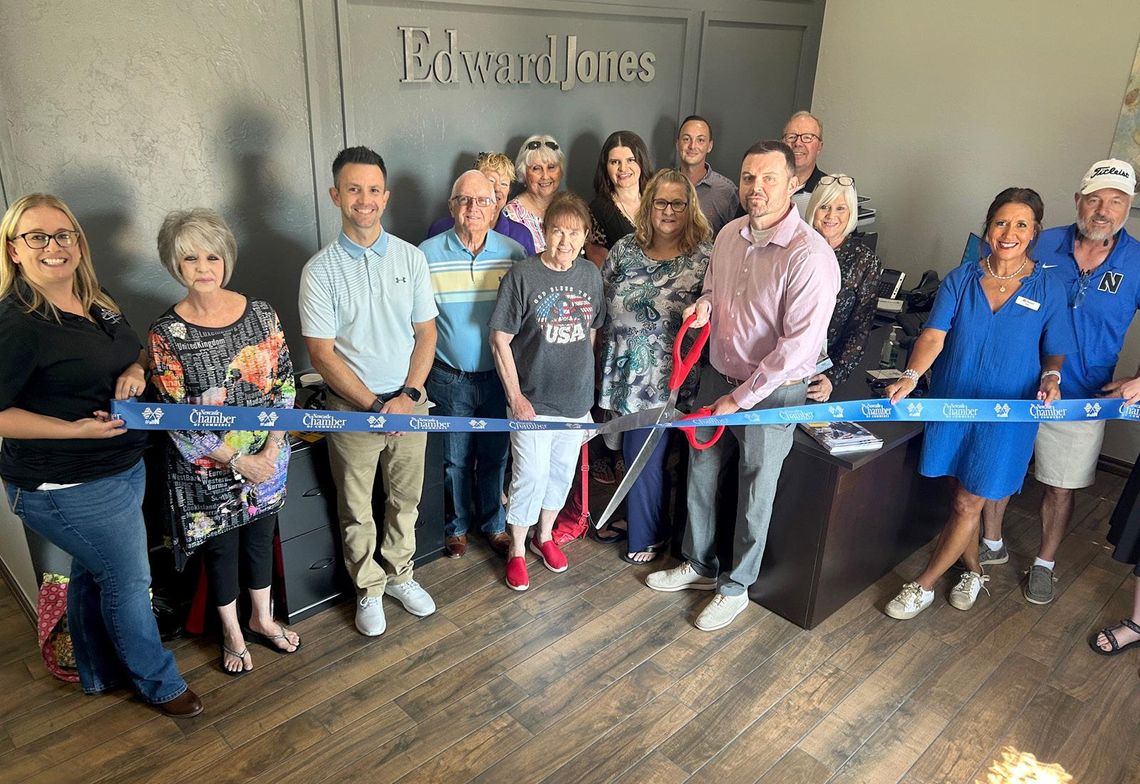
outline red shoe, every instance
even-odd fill
[[[538,543],[536,539],[532,537],[529,541],[529,549],[541,558],[545,567],[552,572],[560,573],[568,569],[568,562],[566,556],[553,540],[549,540],[543,543]]]
[[[518,591],[526,591],[529,587],[529,578],[525,558],[520,556],[508,558],[506,566],[506,583],[512,589]]]

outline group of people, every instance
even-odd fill
[[[679,406],[721,414],[823,401],[858,367],[872,326],[881,264],[858,236],[855,178],[818,170],[823,125],[807,111],[791,116],[780,139],[757,142],[743,153],[736,183],[713,170],[706,159],[715,142],[707,119],[688,116],[676,132],[678,167],[655,170],[643,139],[628,130],[609,135],[597,162],[591,203],[560,188],[567,158],[554,136],[531,135],[514,158],[485,152],[453,183],[447,211],[418,247],[385,231],[380,222],[390,197],[384,159],[366,146],[343,149],[332,163],[331,201],[341,212],[341,233],[303,266],[299,297],[302,333],[332,410],[583,423],[595,408],[619,417],[663,405],[669,398],[674,344],[685,318],[711,331],[707,362],[680,385]],[[162,402],[290,408],[295,396],[293,367],[278,317],[269,304],[227,289],[238,253],[233,234],[218,213],[203,208],[169,214],[158,233],[158,257],[186,294],[151,325],[145,346],[96,277],[86,236],[68,207],[56,197],[35,193],[13,202],[0,224],[4,247],[0,278],[0,468],[11,507],[25,524],[73,556],[67,613],[81,685],[88,694],[128,686],[172,717],[194,716],[203,709],[161,642],[150,604],[145,525],[141,513],[146,435],[108,414],[109,402],[140,396],[149,386]],[[1123,229],[1136,179],[1127,163],[1106,160],[1089,170],[1076,196],[1078,222],[1042,233],[1043,204],[1035,191],[1015,187],[998,194],[985,218],[985,257],[950,272],[890,400],[902,400],[931,367],[937,396],[1057,399],[1105,394],[1140,400],[1140,379],[1112,380],[1115,361],[1140,295],[1140,249]],[[250,641],[282,655],[302,649],[299,635],[273,618],[270,595],[275,514],[284,501],[290,447],[284,431],[169,432],[165,453],[168,523],[176,563],[201,552],[221,628],[221,670],[236,676],[253,669]],[[885,607],[891,617],[910,618],[932,603],[934,583],[960,558],[966,568],[949,601],[962,610],[972,606],[986,579],[982,567],[1009,560],[999,533],[1005,500],[1021,486],[1036,437],[1037,476],[1046,485],[1041,552],[1024,589],[1029,602],[1051,601],[1055,554],[1072,508],[1072,490],[1091,484],[1103,428],[1097,424],[930,424],[920,471],[954,478],[953,512],[926,569]],[[514,591],[529,588],[527,549],[551,572],[569,568],[551,528],[567,501],[585,431],[570,429],[443,434],[447,555],[462,558],[475,531],[505,560],[505,582]],[[646,575],[651,590],[714,590],[695,622],[702,631],[723,628],[738,616],[759,573],[777,480],[794,435],[791,425],[735,426],[711,448],[691,451],[682,564]],[[426,433],[336,432],[327,435],[346,568],[356,590],[355,626],[365,636],[385,632],[384,595],[421,618],[436,611],[434,600],[414,578],[415,529],[425,469]],[[659,558],[670,537],[665,439],[654,449],[628,498],[628,562],[644,564]],[[716,510],[721,478],[733,458],[738,461],[739,489],[729,563],[718,561]],[[1108,655],[1140,642],[1140,613],[1092,639],[1093,648]],[[1140,561],[1140,525],[1126,508],[1113,519],[1118,559]],[[625,432],[622,448],[631,463],[649,431]],[[387,496],[382,521],[374,518],[372,499],[378,472]],[[253,608],[247,622],[238,618],[237,599],[244,585]]]

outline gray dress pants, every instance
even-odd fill
[[[682,549],[683,555],[696,572],[706,577],[718,577],[718,592],[731,596],[743,594],[757,579],[765,547],[776,487],[783,463],[792,446],[795,424],[730,426],[715,446],[704,450],[690,449],[687,508],[688,518]],[[739,455],[739,479],[731,565],[723,571],[716,555],[717,512],[719,489],[723,476],[735,455]],[[804,404],[808,383],[804,382],[779,387],[750,410],[770,409]],[[720,397],[733,391],[736,387],[710,366],[703,369],[698,399],[699,405],[709,405]],[[703,442],[712,436],[713,428],[697,428],[697,435]]]

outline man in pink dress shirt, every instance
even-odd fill
[[[836,258],[828,243],[802,219],[790,198],[798,187],[792,150],[781,141],[762,141],[751,146],[743,158],[739,183],[740,201],[748,215],[727,223],[716,239],[701,298],[684,313],[697,313],[694,329],[711,320],[710,365],[703,370],[698,403],[710,407],[715,415],[803,404],[828,328],[841,280]],[[794,424],[733,426],[716,445],[706,450],[691,450],[688,489],[688,522],[683,544],[684,562],[678,567],[649,574],[646,581],[650,588],[661,591],[692,589],[717,591],[696,620],[697,627],[708,632],[729,625],[748,604],[747,590],[758,578],[777,481],[793,440]],[[739,491],[731,564],[719,564],[715,539],[718,484],[723,466],[739,453]],[[711,437],[711,427],[697,430],[702,441]]]

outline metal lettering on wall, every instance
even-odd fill
[[[559,35],[547,35],[547,50],[542,53],[483,50],[459,50],[458,30],[445,28],[446,44],[433,46],[430,27],[399,26],[403,40],[403,66],[402,83],[484,84],[517,85],[538,84],[545,85],[558,84],[563,92],[570,90],[579,84],[630,82],[652,82],[656,74],[654,52],[579,50],[577,35],[566,35],[561,50]]]

